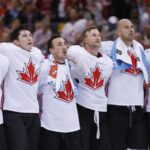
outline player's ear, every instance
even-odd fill
[[[49,48],[50,53],[53,54],[54,54],[54,48]]]
[[[18,40],[14,40],[13,43],[18,46],[19,45],[19,41]]]
[[[121,32],[119,28],[117,28],[115,32],[117,36],[120,36],[120,32]]]

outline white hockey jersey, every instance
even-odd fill
[[[5,96],[4,105],[3,109],[17,112],[28,113],[38,113],[39,111],[39,107],[37,99],[37,93],[39,77],[38,78],[40,63],[43,58],[43,56],[40,50],[34,47],[33,47],[31,51],[27,51],[11,43],[1,43],[0,46],[0,52],[8,58],[10,63],[9,70],[6,76],[4,86],[4,94]]]
[[[77,99],[77,103],[82,106],[95,111],[99,111],[106,112],[107,110],[107,104],[108,100],[106,95],[105,92],[105,86],[112,72],[113,65],[112,61],[107,55],[103,54],[102,53],[102,57],[97,57],[93,55],[92,55],[82,47],[78,46],[73,46],[69,47],[67,54],[69,55],[67,56],[70,61],[71,66],[71,73],[72,77],[78,81],[78,94],[76,98]]]
[[[2,82],[4,79],[8,70],[9,64],[9,60],[7,59],[8,58],[0,54],[0,124],[4,123],[3,122],[2,112],[1,108],[2,110],[2,104],[1,100],[2,96],[2,91],[1,86]]]
[[[142,58],[137,55],[137,51],[139,54],[142,46],[141,45],[141,44],[135,41],[133,43],[132,47],[130,46],[127,47],[122,41],[119,37],[117,40],[116,48],[117,54],[120,58],[117,58],[124,62],[131,65],[129,68],[125,68],[124,70],[116,69],[114,69],[109,82],[108,97],[108,104],[123,106],[143,106],[144,104],[144,91],[143,93],[144,76],[142,70],[142,69],[145,71],[145,68],[143,68]],[[106,54],[111,55],[112,53],[113,42],[102,42],[101,50],[105,53],[106,51]],[[147,76],[147,72],[145,72],[145,78],[145,80]]]
[[[145,50],[145,53],[146,59],[148,63],[148,69],[147,67],[148,71],[149,79],[149,84],[150,82],[150,49]],[[149,87],[149,92],[147,93],[148,95],[148,103],[146,109],[147,112],[150,112],[150,89]]]
[[[47,129],[48,130],[57,132],[66,133],[76,131],[80,129],[79,122],[79,120],[76,106],[75,93],[74,87],[69,71],[69,66],[66,60],[66,64],[59,64],[48,59],[42,63],[42,65],[40,73],[39,92],[43,94],[42,107],[41,122],[41,126]]]

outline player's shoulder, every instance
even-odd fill
[[[8,66],[9,66],[9,58],[8,60],[7,56],[5,56],[1,54],[0,53],[0,57],[1,63],[2,63]]]
[[[83,47],[79,45],[72,45],[68,48],[68,52],[74,54],[80,54],[84,51],[84,47]]]
[[[103,53],[108,54],[106,55],[111,56],[113,44],[114,44],[114,41],[102,41],[101,44],[100,51]]]
[[[136,46],[140,47],[141,50],[144,51],[144,49],[143,45],[139,42],[135,40],[133,40],[133,44],[138,45]]]
[[[32,52],[36,52],[40,54],[42,54],[42,53],[40,49],[36,47],[32,47]]]
[[[70,45],[68,49],[81,49],[83,48],[79,45],[71,45],[71,47]]]
[[[48,58],[44,58],[41,63],[43,64],[47,64],[50,63],[49,59]]]
[[[113,61],[112,60],[107,54],[103,53],[102,54],[104,59],[112,66],[113,66]]]
[[[0,60],[3,61],[7,61],[9,59],[7,57],[0,53]]]
[[[43,60],[44,58],[44,56],[39,48],[35,47],[33,47],[32,50],[31,50],[34,55],[38,56],[40,60]]]
[[[8,42],[2,42],[1,44],[0,42],[0,47],[7,49],[12,49],[16,47],[16,45],[12,43]]]
[[[50,62],[48,58],[44,58],[41,62],[41,69],[42,71],[46,71],[50,69]]]
[[[147,59],[150,59],[150,49],[145,49],[144,53]]]

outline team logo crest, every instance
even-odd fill
[[[53,64],[55,65],[52,65],[50,69],[49,74],[51,77],[56,78],[57,76],[58,65],[57,64]]]
[[[102,77],[102,71],[97,65],[94,70],[92,68],[90,74],[86,77],[84,79],[84,85],[88,87],[93,90],[96,90],[104,85],[104,79]]]
[[[28,64],[25,63],[25,68],[23,68],[23,71],[19,71],[19,70],[16,71],[18,75],[19,75],[18,80],[26,83],[30,85],[31,85],[35,84],[38,80],[38,74],[36,70],[35,71],[35,66],[32,61],[30,57]]]
[[[122,51],[117,49],[116,52],[120,55],[122,55]]]
[[[57,93],[56,91],[56,98],[63,101],[68,103],[72,101],[74,97],[74,92],[72,88],[72,85],[68,77],[67,80],[63,83],[63,87],[61,88],[60,89]]]
[[[136,76],[140,75],[142,73],[141,69],[137,68],[137,61],[139,61],[139,58],[134,55],[134,54],[129,51],[128,50],[128,54],[131,59],[132,62],[132,66],[130,68],[126,69],[123,71],[121,72],[125,73]]]

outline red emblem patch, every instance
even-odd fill
[[[88,75],[90,76],[85,77],[84,80],[84,85],[85,85],[90,88],[90,89],[95,90],[103,86],[104,84],[104,79],[102,79],[102,71],[101,70],[97,65],[93,71],[91,68],[91,74]]]
[[[137,76],[141,74],[142,73],[141,69],[137,68],[137,61],[138,61],[136,56],[132,53],[129,51],[128,50],[128,54],[130,57],[132,62],[132,66],[130,68],[126,69],[123,71],[122,72],[132,75]]]
[[[52,65],[50,69],[49,74],[51,77],[56,78],[57,76],[58,65],[56,64],[54,65]]]
[[[23,71],[18,71],[17,69],[17,72],[19,76],[18,80],[19,80],[26,83],[31,85],[35,84],[38,80],[38,74],[35,69],[35,65],[33,64],[31,59],[29,59],[29,61],[27,65],[25,63],[25,68],[23,68]]]
[[[56,98],[65,102],[67,102],[67,103],[72,101],[74,97],[74,94],[71,83],[69,79],[67,79],[65,83],[64,81],[63,88],[64,89],[60,89],[57,93],[56,91]]]

